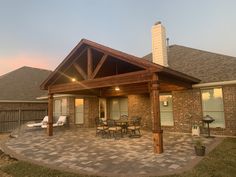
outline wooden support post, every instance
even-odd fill
[[[88,79],[91,79],[92,78],[93,68],[93,64],[92,53],[92,49],[90,48],[88,48],[87,55],[88,60],[87,65],[87,71]]]
[[[47,132],[48,136],[52,136],[53,134],[53,94],[49,94],[48,97],[48,117]]]
[[[163,151],[163,130],[159,130],[161,131],[155,133],[154,131],[153,134],[153,147],[154,153],[160,154],[163,153],[164,149]]]
[[[163,130],[161,130],[160,112],[159,97],[159,89],[160,85],[158,81],[158,76],[155,74],[153,74],[151,83],[150,88],[150,93],[151,109],[151,113],[153,124],[152,128],[153,132],[153,145],[154,153],[159,153],[157,154],[163,153]]]

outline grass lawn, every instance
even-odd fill
[[[177,175],[171,175],[167,177],[236,177],[236,138],[227,138],[207,156],[193,169],[187,172]],[[14,177],[90,177],[87,176],[58,171],[43,167],[34,165],[25,162],[17,161],[10,164],[1,167],[0,170]]]

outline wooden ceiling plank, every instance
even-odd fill
[[[112,52],[109,50],[105,50],[98,48],[93,48],[99,52],[104,53],[110,56],[120,60],[134,65],[147,70],[150,69],[154,68],[153,67],[146,64],[145,62],[145,65],[142,61],[142,59],[137,59],[135,62],[134,60],[129,58],[130,57],[126,58],[125,58],[122,56]]]

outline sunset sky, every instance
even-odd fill
[[[83,37],[119,50],[141,57],[151,52],[151,26],[157,21],[161,21],[167,30],[167,35],[170,39],[170,44],[177,44],[233,56],[236,56],[236,0],[230,0],[154,0],[55,0],[0,0],[0,75],[4,74],[22,66],[29,66],[53,70],[65,57],[70,51]]]

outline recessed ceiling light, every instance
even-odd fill
[[[115,88],[116,91],[119,91],[120,89],[117,85]]]

